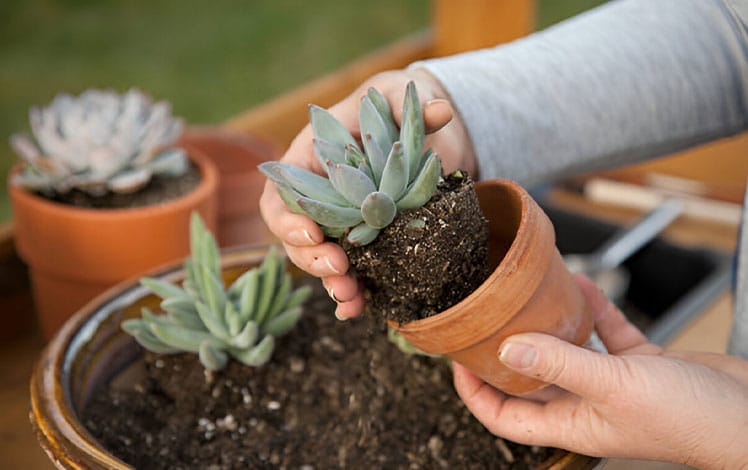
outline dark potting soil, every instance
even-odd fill
[[[464,177],[449,176],[437,187],[438,191],[426,205],[420,208],[401,212],[391,224],[382,231],[372,243],[358,247],[342,242],[353,269],[366,288],[366,310],[376,316],[403,323],[427,317],[445,310],[463,299],[480,286],[490,273],[488,265],[488,223],[481,211],[472,180],[463,172]]]
[[[297,328],[279,340],[270,364],[254,369],[232,362],[224,371],[216,372],[210,385],[195,355],[158,356],[148,352],[138,363],[146,371],[137,379],[125,378],[122,385],[95,391],[82,419],[88,429],[110,452],[139,469],[252,468],[326,469],[331,468],[451,468],[530,468],[552,456],[554,449],[523,446],[496,438],[471,416],[453,390],[449,366],[444,359],[405,355],[386,339],[386,333],[376,330],[375,319],[368,316],[342,323],[333,318],[334,307],[322,289],[318,288]]]
[[[154,205],[182,197],[192,191],[199,185],[201,178],[200,171],[196,166],[191,164],[187,172],[177,177],[154,176],[146,186],[135,192],[122,194],[110,192],[100,196],[93,196],[83,191],[76,189],[50,197],[40,194],[41,196],[56,202],[83,208],[102,209],[122,209]]]

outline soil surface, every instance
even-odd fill
[[[123,194],[110,192],[100,196],[93,196],[83,191],[75,189],[63,194],[56,194],[53,198],[43,194],[39,195],[53,201],[82,208],[103,209],[120,209],[149,206],[176,199],[189,193],[199,185],[201,179],[200,170],[192,163],[187,172],[177,177],[154,176],[146,186],[136,192]]]
[[[368,316],[342,323],[333,318],[334,306],[321,288],[317,288],[298,327],[278,341],[271,363],[256,370],[233,362],[223,371],[215,373],[211,383],[206,383],[205,373],[195,355],[156,356],[148,352],[137,364],[146,371],[137,379],[123,378],[124,386],[113,386],[94,392],[82,419],[89,431],[117,456],[139,469],[188,469],[281,468],[306,469],[351,468],[414,469],[461,468],[492,469],[533,467],[555,453],[554,449],[522,446],[496,438],[471,416],[453,390],[449,366],[444,359],[405,355],[386,339],[386,334],[375,327],[376,320]]]
[[[377,316],[403,323],[427,317],[443,311],[462,300],[480,286],[490,273],[488,265],[488,223],[480,209],[472,180],[463,172],[464,177],[449,176],[437,187],[438,191],[426,205],[420,208],[404,211],[368,245],[357,247],[341,243],[357,276],[366,288],[366,310]]]

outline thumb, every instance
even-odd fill
[[[538,333],[527,333],[512,336],[506,339],[499,350],[499,360],[509,368],[519,373],[560,387],[580,396],[594,400],[609,396],[611,392],[618,390],[624,385],[623,378],[626,374],[627,369],[621,358],[600,353],[576,346],[552,336]]]

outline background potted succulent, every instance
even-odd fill
[[[32,419],[41,444],[58,466],[106,468],[303,468],[416,466],[422,468],[463,466],[492,467],[592,468],[600,460],[553,449],[524,447],[495,438],[474,420],[451,388],[449,366],[444,360],[403,354],[382,335],[371,333],[372,321],[343,326],[330,315],[333,305],[320,285],[297,270],[285,271],[285,259],[271,247],[250,247],[225,252],[219,262],[215,241],[196,219],[192,227],[192,254],[181,269],[167,268],[140,282],[126,282],[99,297],[68,321],[43,352],[31,379]],[[135,340],[150,350],[144,353]]]
[[[510,334],[526,331],[546,332],[581,345],[588,340],[592,330],[592,318],[555,245],[554,231],[547,217],[524,190],[510,181],[496,180],[479,183],[477,195],[469,176],[460,171],[442,178],[438,155],[422,148],[425,136],[422,112],[414,84],[408,83],[403,106],[402,127],[398,129],[385,98],[373,88],[362,98],[359,118],[361,145],[330,113],[313,106],[310,112],[315,151],[327,173],[326,177],[279,162],[262,163],[261,169],[273,180],[289,209],[313,218],[328,236],[338,240],[347,253],[354,271],[367,289],[367,310],[382,316],[407,339],[424,352],[449,355],[498,388],[516,394],[532,391],[545,385],[516,374],[500,364],[496,356],[502,340]]]
[[[15,238],[19,255],[29,264],[36,308],[44,335],[49,338],[70,314],[107,287],[154,266],[185,256],[189,249],[187,230],[190,212],[197,210],[211,227],[215,226],[217,172],[211,162],[194,151],[172,147],[183,126],[181,119],[173,118],[168,102],[155,102],[135,89],[121,95],[112,91],[88,90],[76,97],[65,94],[58,95],[46,108],[31,108],[30,119],[33,136],[19,134],[11,137],[11,145],[23,160],[9,174],[9,188],[14,216]]]

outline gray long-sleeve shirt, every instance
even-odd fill
[[[425,67],[441,81],[463,119],[475,149],[482,178],[506,177],[530,186],[574,173],[616,166],[675,152],[694,145],[741,132],[748,128],[748,0],[617,0],[521,40],[499,47],[416,63],[412,67]],[[742,227],[734,320],[730,352],[748,358],[748,228]]]

